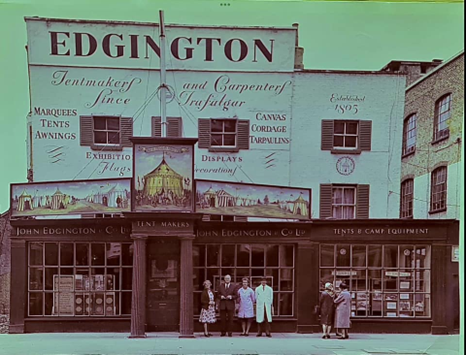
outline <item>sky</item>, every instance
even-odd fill
[[[0,0],[0,203],[0,214],[9,208],[9,184],[26,182],[27,167],[26,148],[26,117],[29,111],[28,73],[25,46],[27,42],[24,16],[154,22],[158,22],[158,10],[164,10],[165,23],[205,25],[260,26],[290,26],[294,23],[299,23],[299,41],[304,50],[304,65],[306,69],[351,70],[378,70],[392,60],[430,61],[434,59],[448,60],[464,48],[464,3],[412,3],[354,2],[274,1],[160,0],[114,0],[110,1],[96,0],[88,1],[54,0]]]

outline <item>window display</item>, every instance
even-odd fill
[[[323,289],[326,282],[331,282],[338,288],[341,282],[345,282],[350,288],[349,290],[352,294],[351,313],[353,317],[430,317],[430,266],[431,250],[430,246],[422,245],[373,245],[321,244],[320,249],[320,288]]]
[[[29,245],[29,301],[28,316],[118,316],[131,314],[132,260],[132,243],[59,243],[33,242]]]

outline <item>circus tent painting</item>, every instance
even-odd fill
[[[61,182],[48,182],[32,184],[12,184],[11,189],[13,216],[38,216],[75,214],[104,213],[118,213],[124,211],[130,211],[130,183],[131,179],[108,179],[104,180],[93,180]]]
[[[208,214],[215,214],[239,216],[262,217],[294,219],[309,219],[311,215],[310,208],[311,191],[307,189],[261,185],[202,180],[196,180],[196,212]]]
[[[192,164],[193,160],[193,146],[178,145],[136,144],[134,161],[135,167],[135,176],[134,180],[135,188],[135,196],[134,207],[136,211],[192,211],[192,192],[193,170]]]

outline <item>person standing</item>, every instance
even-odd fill
[[[242,332],[239,336],[249,336],[249,332],[252,321],[254,317],[254,310],[255,294],[253,290],[248,286],[248,279],[243,277],[242,283],[242,287],[238,291],[238,297],[239,305],[238,318],[241,319],[242,328]]]
[[[341,290],[340,294],[335,298],[334,303],[336,304],[335,317],[335,328],[340,329],[340,334],[339,339],[349,339],[348,330],[350,327],[351,302],[351,295],[348,291],[348,287],[345,283],[341,283],[339,287]]]
[[[329,339],[330,337],[331,328],[334,322],[334,312],[335,308],[334,299],[335,296],[332,283],[325,283],[325,290],[321,293],[319,307],[320,311],[321,323],[323,330],[323,334],[322,339]]]
[[[225,275],[224,279],[224,283],[220,284],[219,291],[220,302],[219,306],[221,322],[221,336],[225,336],[228,331],[228,336],[231,337],[232,333],[233,320],[235,308],[235,300],[237,297],[236,287],[231,281],[231,275]]]
[[[209,337],[213,335],[208,332],[208,324],[212,324],[216,322],[215,305],[215,299],[213,291],[211,289],[212,284],[209,280],[205,280],[203,284],[204,289],[201,295],[201,307],[202,305],[199,321],[201,323],[203,323],[204,329],[204,336]]]
[[[257,337],[262,336],[263,323],[265,327],[266,336],[271,338],[270,328],[270,324],[272,320],[273,289],[267,285],[267,280],[264,276],[261,279],[261,285],[255,288],[256,308],[256,321],[258,324],[258,330]]]

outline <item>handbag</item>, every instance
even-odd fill
[[[314,309],[314,313],[315,315],[319,315],[320,313],[320,307],[319,305],[315,305]]]

